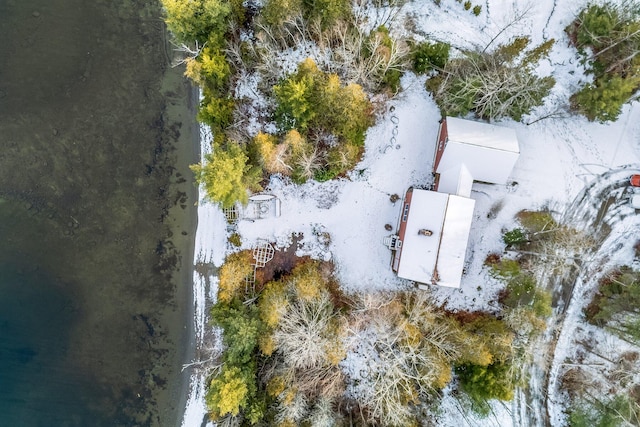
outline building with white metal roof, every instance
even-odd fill
[[[417,282],[419,287],[430,284],[459,288],[463,273],[469,236],[473,220],[475,201],[470,198],[473,182],[478,181],[505,185],[519,155],[519,147],[515,130],[451,117],[447,117],[441,122],[434,164],[437,192],[410,188],[406,193],[399,223],[397,235],[387,238],[385,242],[394,252],[392,266],[400,277]]]
[[[473,199],[443,193],[417,189],[409,189],[406,195],[404,207],[408,206],[407,215],[401,216],[399,237],[402,242],[400,250],[396,250],[394,262],[395,269],[399,277],[425,284],[435,284],[452,287],[459,287],[462,274],[475,203]]]
[[[520,153],[517,137],[513,129],[451,117],[446,117],[441,124],[438,139],[438,144],[434,164],[434,171],[438,177],[438,191],[470,197],[470,182],[478,181],[496,184],[506,184]]]

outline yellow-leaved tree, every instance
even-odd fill
[[[224,208],[231,208],[237,201],[246,204],[248,200],[248,190],[261,190],[259,183],[262,176],[261,170],[248,164],[248,158],[244,151],[237,143],[231,141],[223,147],[220,143],[215,145],[212,153],[205,156],[204,162],[190,166],[198,183],[203,185],[209,199],[220,204]]]
[[[249,389],[246,379],[239,367],[232,366],[232,367],[223,369],[222,373],[211,380],[208,392],[206,398],[207,405],[214,419],[219,419],[227,415],[237,416],[240,412],[240,408],[246,406]]]
[[[246,284],[245,279],[251,275],[254,271],[253,262],[251,251],[248,250],[230,254],[226,259],[224,265],[220,268],[219,277],[218,299],[223,302],[229,302],[235,297],[240,295],[244,290]]]
[[[161,0],[166,16],[165,21],[169,30],[172,32],[177,39],[183,42],[190,42],[197,41],[204,43],[209,37],[210,33],[224,33],[227,25],[227,18],[231,12],[231,8],[228,1],[220,0]]]
[[[290,151],[286,143],[279,143],[276,136],[260,132],[254,137],[253,143],[254,143],[261,158],[265,169],[269,173],[280,173],[284,175],[289,175],[292,169],[288,164],[288,160],[290,156]]]

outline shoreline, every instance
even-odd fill
[[[197,224],[195,235],[191,268],[192,278],[190,337],[191,359],[186,360],[186,363],[195,363],[182,372],[185,377],[182,398],[185,403],[183,407],[181,427],[198,427],[212,424],[207,419],[207,411],[205,401],[205,391],[206,372],[194,366],[198,359],[215,352],[220,344],[211,331],[207,332],[206,327],[208,323],[208,309],[215,300],[217,288],[216,267],[221,265],[224,257],[226,221],[222,212],[217,206],[206,201],[206,194],[202,187],[197,187],[198,203],[196,212]],[[212,137],[210,129],[205,125],[196,122],[199,153],[200,159],[211,152],[211,145]],[[199,99],[201,94],[198,88],[194,88],[195,100]],[[211,341],[212,348],[205,347],[205,342]]]
[[[171,407],[173,412],[166,424],[178,427],[182,425],[191,387],[191,370],[183,367],[195,359],[200,344],[196,336],[194,320],[196,311],[195,306],[194,285],[196,243],[199,218],[197,204],[199,197],[199,191],[189,166],[200,161],[201,151],[200,125],[196,119],[199,103],[199,88],[184,76],[182,67],[171,67],[171,47],[166,36],[163,40],[167,63],[167,67],[162,80],[163,92],[171,96],[165,98],[165,113],[170,120],[181,124],[179,133],[174,141],[176,152],[175,165],[181,174],[173,184],[181,187],[185,194],[185,199],[180,207],[177,203],[170,211],[170,215],[175,221],[172,228],[174,242],[178,242],[180,253],[179,270],[175,271],[173,281],[177,284],[176,295],[180,313],[179,322],[175,325],[179,335],[176,344],[177,357],[174,367],[176,371],[176,384],[170,392],[172,403]],[[178,92],[181,97],[173,98]]]
[[[183,366],[193,360],[196,354],[198,344],[196,339],[194,322],[195,312],[195,301],[193,290],[195,285],[193,281],[195,270],[193,260],[195,256],[195,242],[198,225],[198,210],[194,209],[192,214],[188,216],[189,234],[192,238],[183,256],[182,262],[183,266],[179,281],[184,284],[183,300],[187,305],[184,316],[184,324],[185,333],[180,344],[183,349],[181,357],[182,362],[179,373],[180,380],[177,411],[174,425],[181,426],[188,403],[187,396],[190,392],[191,374],[189,369],[183,369]],[[184,151],[187,152],[186,146],[190,148],[188,157],[196,162],[200,161],[200,144],[199,125],[195,118],[197,111],[198,88],[187,81],[189,88],[187,95],[187,111],[194,119],[189,125],[189,137]],[[198,196],[198,191],[193,185],[189,195],[189,201]]]

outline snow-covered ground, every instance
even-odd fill
[[[496,44],[518,35],[529,35],[535,44],[550,38],[557,39],[549,60],[540,67],[540,73],[554,75],[557,83],[546,103],[522,121],[531,125],[506,120],[497,124],[515,129],[520,143],[521,154],[512,175],[512,184],[505,186],[474,184],[471,197],[477,201],[467,257],[467,269],[460,289],[434,288],[434,295],[451,309],[492,310],[498,285],[482,267],[487,253],[503,251],[502,230],[514,227],[514,214],[523,209],[549,208],[561,216],[587,184],[601,180],[606,171],[640,163],[640,105],[626,106],[618,122],[606,124],[590,123],[584,118],[568,115],[564,109],[569,96],[585,77],[563,31],[587,0],[558,2],[552,0],[524,1],[490,0],[483,2],[481,15],[477,18],[454,0],[444,0],[438,9],[431,0],[407,2],[390,24],[393,32],[406,34],[408,21],[416,36],[449,42],[458,47],[484,46],[499,34]],[[244,248],[250,248],[259,238],[275,242],[282,247],[290,242],[292,233],[303,233],[300,253],[334,260],[342,287],[349,292],[402,289],[409,285],[394,275],[390,268],[390,252],[382,243],[386,223],[396,227],[402,203],[389,201],[392,194],[402,196],[409,186],[429,186],[440,112],[424,87],[424,78],[408,74],[402,80],[403,91],[389,102],[374,126],[367,132],[365,157],[348,178],[324,183],[310,182],[303,185],[293,185],[285,179],[274,177],[265,190],[282,200],[282,217],[251,222],[241,221],[238,226]],[[195,263],[210,262],[219,267],[226,252],[226,225],[221,211],[201,199]],[[565,314],[564,325],[555,352],[558,366],[569,352],[572,333],[578,326],[583,301],[577,300],[575,308],[569,307]],[[632,218],[624,221],[611,221],[615,228],[599,255],[627,263],[634,254],[629,250],[616,251],[617,246],[609,242],[639,223]],[[195,377],[183,427],[198,426],[202,424],[204,379]],[[194,280],[198,334],[202,334],[205,323],[205,280],[196,272]],[[455,402],[444,399],[442,425],[460,425],[460,410]],[[509,425],[512,408],[502,407],[494,418],[481,421],[466,419],[468,425]],[[317,237],[320,232],[328,232],[332,238],[329,244]],[[561,407],[552,415],[552,422],[561,422]],[[552,395],[550,400],[561,404],[562,396]],[[583,296],[585,281],[575,288]],[[556,380],[552,371],[551,384]]]

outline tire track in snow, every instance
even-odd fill
[[[557,4],[556,0],[554,0],[552,6],[551,10],[545,23],[545,25],[542,32],[544,40],[548,40],[548,28],[551,20],[555,12],[557,5]]]

